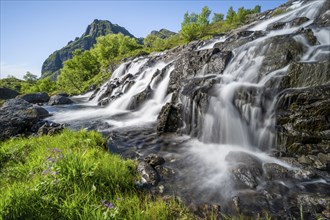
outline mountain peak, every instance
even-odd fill
[[[105,20],[94,19],[92,23],[88,25],[85,31],[81,37],[74,38],[76,39],[70,42],[65,46],[59,50],[52,53],[44,62],[42,66],[42,73],[41,78],[51,76],[52,79],[55,80],[59,74],[59,70],[63,67],[63,62],[67,60],[72,58],[72,54],[74,50],[79,49],[83,50],[87,50],[91,49],[96,42],[96,38],[100,36],[104,36],[108,34],[115,34],[122,33],[123,35],[135,38],[132,34],[123,27],[119,26],[118,24],[114,24],[109,21]]]

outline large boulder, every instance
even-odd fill
[[[41,118],[45,117],[47,110],[43,109],[38,106],[34,106],[26,101],[22,99],[17,98],[15,99],[11,99],[5,102],[0,109],[0,140],[2,140],[14,136],[21,134],[27,134],[31,133],[32,128]]]
[[[20,96],[20,98],[30,103],[43,103],[48,102],[50,98],[48,94],[43,92],[38,92],[40,93],[33,93],[27,94]]]
[[[0,87],[0,99],[5,100],[14,98],[20,94],[14,90],[8,88],[2,87]]]
[[[49,100],[48,105],[62,105],[75,103],[69,98],[64,96],[58,95],[55,95],[51,96]]]

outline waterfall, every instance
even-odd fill
[[[59,109],[51,119],[57,122],[75,123],[83,121],[89,123],[101,124],[105,122],[107,131],[116,129],[120,131],[134,129],[134,138],[138,139],[140,128],[150,128],[154,136],[145,138],[148,139],[165,137],[172,140],[167,143],[157,147],[160,153],[171,158],[166,165],[175,167],[178,163],[180,178],[174,180],[176,185],[182,185],[195,200],[208,201],[217,201],[221,198],[229,199],[237,193],[233,179],[232,169],[238,166],[246,165],[241,170],[247,170],[250,174],[241,178],[256,180],[253,184],[243,189],[262,191],[264,182],[253,176],[248,164],[238,160],[233,155],[244,155],[254,161],[258,161],[258,170],[263,170],[266,163],[276,164],[290,171],[298,169],[269,155],[276,145],[275,110],[282,80],[286,77],[292,63],[307,62],[319,62],[329,57],[330,27],[318,28],[312,25],[325,0],[293,2],[286,13],[265,19],[254,25],[228,35],[205,42],[203,45],[191,43],[165,52],[137,58],[122,63],[114,72],[109,80],[102,85],[83,109]],[[163,107],[168,103],[177,110],[181,109],[182,126],[177,133],[189,136],[177,145],[173,144],[179,135],[175,134],[160,136],[156,133],[155,125]],[[140,139],[134,146],[124,132],[125,146],[133,147],[142,146]],[[312,44],[306,36],[305,30],[309,31],[318,43]],[[306,17],[303,22],[295,25],[289,23],[298,17]],[[282,25],[280,29],[273,28],[276,23]],[[284,182],[277,182],[273,184],[281,184],[286,187]],[[152,140],[153,144],[159,142]]]

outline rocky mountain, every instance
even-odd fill
[[[103,36],[109,34],[114,34],[121,33],[125,35],[125,36],[134,37],[131,33],[124,28],[116,24],[114,24],[106,20],[99,20],[95,19],[87,28],[85,32],[83,33],[81,37],[77,37],[75,40],[71,41],[64,47],[56,51],[49,56],[44,62],[42,66],[42,73],[41,77],[43,78],[49,76],[55,81],[59,74],[59,70],[63,67],[63,62],[67,60],[72,58],[72,54],[74,50],[78,49],[85,50],[89,50],[96,42],[96,37]]]
[[[150,34],[160,38],[163,39],[169,38],[170,37],[176,34],[175,32],[170,31],[166,29],[161,29],[158,31],[155,30],[150,33]]]

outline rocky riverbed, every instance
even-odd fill
[[[115,71],[106,83],[92,93],[72,98],[75,104],[50,106],[54,103],[67,104],[72,103],[63,96],[50,98],[51,102],[43,109],[20,99],[9,100],[1,109],[1,124],[11,129],[2,129],[4,137],[25,133],[33,127],[38,134],[48,134],[55,127],[62,128],[64,123],[73,129],[83,128],[101,131],[108,139],[108,147],[110,151],[139,161],[138,171],[142,174],[137,185],[165,198],[173,196],[184,202],[201,218],[212,210],[218,213],[256,217],[266,213],[279,219],[298,218],[303,215],[305,219],[330,218],[330,154],[329,150],[330,142],[330,18],[329,1],[312,1],[290,2],[279,7],[287,12],[273,18],[270,10],[250,19],[249,24],[228,34],[206,41],[196,41],[161,53],[125,60]],[[42,117],[47,116],[46,109],[52,116],[46,119],[60,124],[41,123]],[[17,129],[16,123],[26,125],[23,130]],[[38,130],[34,128],[34,124],[39,124]],[[20,120],[10,120],[15,117]]]

